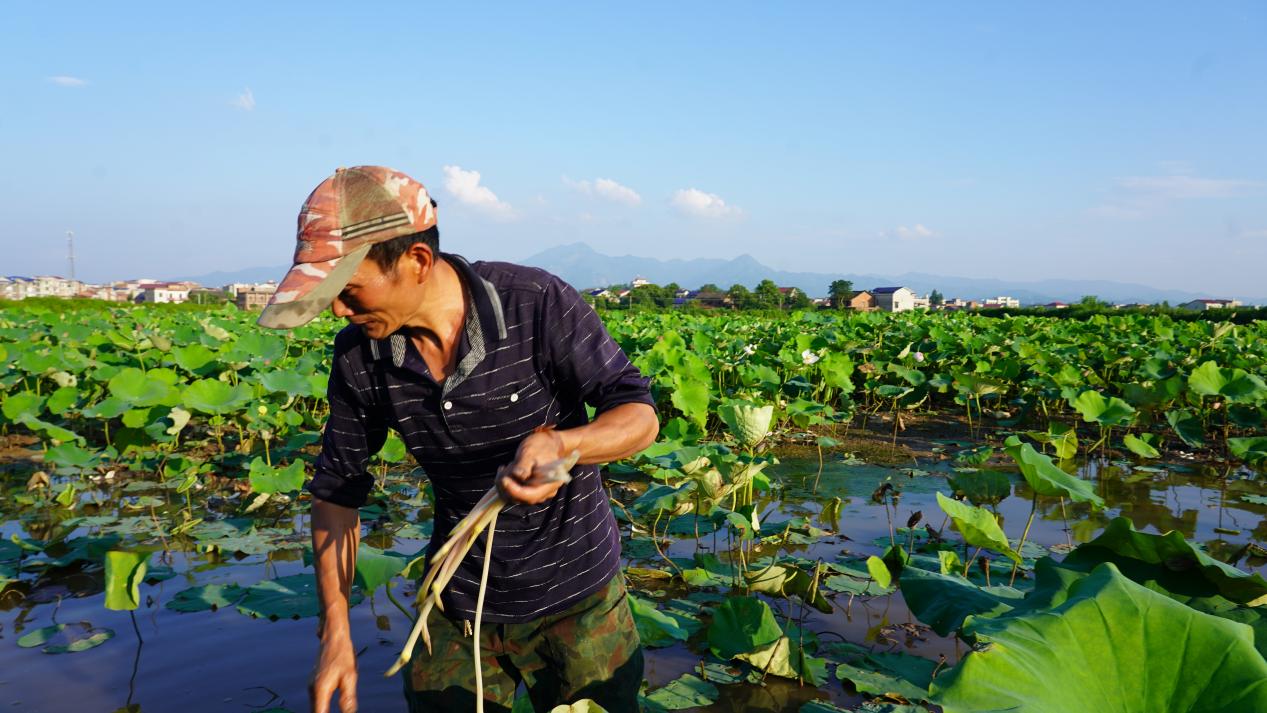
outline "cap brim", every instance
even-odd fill
[[[256,322],[263,327],[277,329],[290,329],[306,324],[330,306],[334,299],[344,288],[373,245],[367,243],[340,258],[326,277],[304,289],[303,294],[289,301],[268,304]],[[298,278],[300,267],[295,265],[283,280],[278,291],[282,292],[292,277]],[[294,281],[307,282],[312,278],[305,275],[307,279]]]

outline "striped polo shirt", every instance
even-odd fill
[[[453,374],[437,382],[410,339],[399,332],[379,341],[367,338],[359,327],[350,325],[337,334],[328,390],[330,411],[314,476],[306,488],[314,497],[354,509],[363,505],[374,483],[367,460],[383,446],[388,428],[395,430],[432,483],[435,499],[431,555],[446,539],[451,529],[493,484],[498,467],[511,462],[521,441],[539,427],[573,428],[588,423],[586,403],[600,413],[623,403],[653,403],[648,383],[607,332],[597,315],[575,290],[555,276],[536,268],[497,262],[469,262],[457,255],[441,253],[462,279],[468,307]],[[573,480],[543,504],[506,506],[498,518],[483,615],[489,622],[518,623],[561,611],[604,586],[620,570],[620,536],[597,465],[578,465],[572,469]],[[473,618],[486,538],[480,538],[457,570],[442,599],[446,612],[454,618]]]

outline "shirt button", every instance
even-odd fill
[[[512,393],[508,399],[512,402],[516,402],[519,398],[517,393]]]
[[[453,405],[451,401],[445,401],[442,407],[446,410],[451,410]]]

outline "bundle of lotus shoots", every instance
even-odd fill
[[[482,673],[480,662],[480,638],[482,611],[497,517],[502,508],[512,504],[494,485],[453,529],[444,545],[433,556],[418,593],[420,602],[419,615],[409,636],[396,662],[384,675],[392,676],[408,663],[420,635],[430,653],[431,641],[426,622],[432,607],[444,610],[440,596],[460,564],[484,529],[488,531],[484,548],[485,553],[474,619],[474,654],[477,695],[477,711],[483,711]],[[568,483],[571,479],[571,469],[579,459],[579,450],[534,469],[534,477],[526,484],[533,485],[556,482]]]

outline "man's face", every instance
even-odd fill
[[[374,339],[383,339],[399,329],[417,306],[416,286],[404,278],[407,259],[402,258],[395,270],[384,271],[377,263],[369,259],[363,260],[345,287],[332,302],[331,310],[335,316],[347,319],[349,323],[359,326],[368,337]]]

